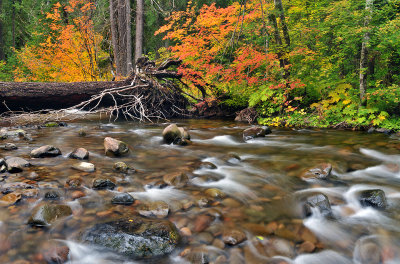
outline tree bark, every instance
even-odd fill
[[[284,13],[283,5],[281,0],[274,0],[275,8],[276,11],[280,19],[280,23],[282,28],[284,39],[287,46],[288,47],[290,47],[290,38],[288,28],[286,23],[286,19]]]
[[[126,2],[126,22],[127,40],[127,71],[128,73],[132,71],[132,45],[131,26],[131,9],[130,0],[125,0]]]
[[[135,47],[135,62],[142,56],[143,52],[143,31],[144,23],[143,19],[144,9],[144,4],[143,0],[137,0],[136,19],[136,28]]]
[[[119,52],[118,37],[118,29],[116,15],[116,4],[117,6],[116,0],[110,0],[109,3],[110,12],[111,32],[112,41],[113,51],[114,62],[116,67],[116,75],[119,76],[122,74],[120,72],[121,68],[119,57],[120,51]]]
[[[125,1],[127,0],[118,0],[118,22],[119,44],[120,52],[118,55],[120,59],[121,67],[121,73],[123,76],[127,76],[127,37],[128,39],[126,28],[126,6]]]
[[[3,22],[1,18],[0,19],[0,60],[4,60],[5,58],[4,47],[3,30]],[[0,0],[0,12],[2,12],[2,0]]]
[[[361,107],[366,105],[366,100],[365,96],[367,88],[368,68],[368,53],[370,38],[370,31],[369,26],[373,13],[373,6],[374,0],[366,0],[366,8],[365,6],[366,14],[364,24],[364,25],[367,29],[365,33],[364,34],[361,49],[360,67],[359,80],[360,85],[359,89],[360,93],[360,103]]]
[[[23,110],[28,111],[32,110],[53,109],[60,109],[70,107],[88,99],[92,96],[100,93],[107,88],[121,87],[130,84],[130,81],[126,80],[127,81],[111,82],[87,82],[65,83],[40,83],[36,82],[32,83],[17,83],[0,82],[0,111],[3,112],[9,110],[18,111]],[[112,103],[109,97],[109,103]]]

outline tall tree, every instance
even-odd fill
[[[135,61],[142,56],[143,50],[143,33],[144,23],[143,19],[144,13],[144,4],[143,0],[137,0],[136,15],[136,29],[135,48]]]
[[[4,60],[5,58],[4,50],[4,46],[3,29],[3,24],[2,17],[0,17],[0,60]],[[0,13],[2,13],[2,0],[0,0]]]
[[[360,68],[359,78],[360,88],[360,105],[366,105],[366,100],[365,96],[367,88],[368,68],[368,48],[370,40],[370,30],[369,26],[373,13],[373,8],[374,0],[366,0],[366,4],[365,11],[366,9],[366,14],[364,22],[364,27],[366,28],[366,32],[364,33],[362,45],[361,49]]]
[[[124,76],[128,75],[132,65],[131,58],[132,48],[130,31],[131,23],[131,17],[130,0],[110,0],[110,14],[111,26],[112,42],[114,55],[114,59],[116,67],[116,76]]]

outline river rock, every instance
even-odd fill
[[[69,188],[74,189],[80,188],[83,182],[83,179],[79,176],[70,176],[67,180],[65,186],[65,187]]]
[[[46,145],[32,150],[30,154],[32,156],[30,157],[36,158],[53,157],[58,156],[62,154],[60,150],[60,149],[50,145]]]
[[[364,207],[368,207],[368,206],[372,207],[376,209],[384,209],[387,207],[387,203],[385,194],[383,190],[378,189],[374,189],[372,190],[366,190],[361,192],[359,196],[359,200],[362,206]]]
[[[116,195],[112,198],[111,203],[113,204],[130,205],[135,201],[133,197],[128,193],[121,193]]]
[[[85,162],[82,162],[72,165],[72,169],[73,168],[80,171],[87,172],[94,172],[95,170],[95,165],[91,163]]]
[[[123,219],[111,222],[96,224],[83,232],[80,238],[81,241],[104,247],[134,259],[159,257],[171,253],[180,242],[180,236],[178,231],[174,225],[169,221],[165,220],[151,220],[138,217],[131,219]]]
[[[129,151],[128,145],[124,142],[110,137],[106,137],[104,140],[104,144],[105,152],[106,155],[110,155],[119,156],[127,154]]]
[[[261,137],[265,137],[265,135],[272,133],[271,129],[269,127],[265,126],[262,127],[258,126],[253,126],[255,127],[251,127],[243,131],[243,137],[244,141],[247,141],[256,138]]]
[[[34,186],[23,182],[9,182],[11,183],[6,183],[1,186],[1,193],[6,194],[17,191],[19,192],[24,189],[34,189]]]
[[[11,143],[7,143],[0,148],[7,151],[14,150],[18,149],[18,148],[15,144]]]
[[[187,173],[183,172],[178,172],[174,173],[170,173],[166,174],[163,176],[163,180],[166,184],[178,187],[182,187],[186,185],[189,180]]]
[[[117,172],[126,173],[128,172],[130,168],[129,167],[126,163],[122,162],[117,162],[113,165],[113,169],[117,171]]]
[[[169,212],[169,205],[166,203],[162,201],[154,201],[156,202],[143,203],[139,205],[138,210],[139,214],[146,217],[150,217],[163,218],[167,216]]]
[[[49,190],[51,191],[47,191],[44,196],[45,199],[50,200],[59,200],[60,198],[60,193],[54,190]]]
[[[180,127],[179,127],[175,124],[171,124],[164,129],[162,134],[165,143],[170,144],[175,143],[173,144],[183,145],[187,144],[190,139],[190,135],[189,134],[184,128]]]
[[[107,189],[113,190],[116,186],[115,182],[111,179],[107,178],[97,178],[93,180],[93,183],[92,188],[98,190]]]
[[[307,197],[303,207],[303,209],[305,216],[309,216],[312,215],[314,209],[317,209],[321,214],[325,216],[330,217],[332,216],[332,212],[331,207],[329,200],[327,196],[321,193],[310,196],[308,197]]]
[[[206,193],[204,194],[211,198],[217,199],[221,199],[225,198],[226,195],[219,189],[215,188],[209,188],[211,189],[207,189],[204,193]]]
[[[28,221],[28,224],[36,226],[45,226],[50,225],[54,222],[59,219],[67,216],[72,215],[72,211],[70,207],[66,205],[52,204],[43,204],[45,205],[40,205],[34,208],[34,209],[31,216]]]
[[[7,167],[7,168],[10,173],[15,173],[23,171],[23,169],[30,166],[30,163],[24,159],[17,157],[9,157],[5,160]]]
[[[332,165],[328,163],[324,163],[317,165],[317,166],[307,170],[301,176],[302,179],[310,179],[314,178],[321,179],[325,179],[329,177],[331,173],[332,169]]]
[[[214,164],[210,162],[202,162],[199,167],[201,168],[199,169],[209,169],[209,170],[213,169],[217,169],[217,166]]]
[[[79,148],[75,149],[71,154],[70,152],[69,158],[82,160],[90,158],[89,157],[89,152],[84,148]]]
[[[7,171],[7,165],[5,159],[0,159],[0,173],[3,173]]]
[[[67,262],[70,249],[66,246],[52,245],[48,245],[48,248],[45,248],[43,252],[43,257],[46,261],[46,263],[57,264],[61,264]]]
[[[14,204],[20,201],[22,196],[21,195],[20,193],[9,193],[0,198],[0,205],[9,206]]]
[[[381,248],[380,246],[374,238],[366,238],[364,237],[359,239],[356,243],[356,245],[353,254],[353,259],[356,264],[381,264],[382,262],[382,257]]]
[[[226,230],[223,235],[222,238],[223,242],[228,245],[236,245],[246,240],[247,239],[246,235],[243,231],[234,229],[230,229],[232,230]]]

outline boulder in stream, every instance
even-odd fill
[[[95,165],[91,163],[85,162],[82,162],[72,165],[72,168],[80,171],[87,172],[94,172],[95,170]]]
[[[359,196],[359,200],[362,206],[365,207],[372,207],[376,209],[384,209],[387,207],[387,203],[385,193],[383,190],[377,189],[373,189],[371,190],[365,190],[361,192]]]
[[[43,204],[45,205],[40,205],[34,208],[31,216],[28,221],[28,224],[36,226],[46,226],[50,225],[54,222],[59,219],[67,216],[72,215],[72,211],[70,207],[66,205],[54,204]]]
[[[113,189],[116,187],[114,180],[107,178],[95,178],[93,181],[93,183],[92,188],[97,190],[108,189],[112,190]]]
[[[124,142],[110,137],[106,137],[104,140],[104,142],[105,154],[108,155],[120,156],[128,154],[129,150],[128,145]]]
[[[119,193],[121,194],[117,194],[112,198],[111,203],[114,204],[129,205],[134,204],[132,203],[136,200],[128,193]]]
[[[151,220],[138,217],[130,219],[123,219],[116,221],[96,224],[84,231],[80,236],[80,240],[87,243],[98,245],[135,259],[144,258],[150,258],[159,257],[171,253],[180,242],[180,235],[174,224],[166,220]]]
[[[46,145],[35,149],[31,151],[31,157],[36,158],[53,157],[58,156],[62,154],[60,150],[60,149],[50,145]]]
[[[261,137],[265,137],[265,135],[272,133],[271,129],[267,126],[261,126],[263,127],[257,126],[253,126],[243,131],[243,137],[244,141],[247,141],[256,138]]]
[[[147,202],[140,204],[139,208],[138,209],[139,214],[146,217],[150,217],[163,218],[167,216],[169,212],[169,205],[166,203],[162,201],[156,201],[152,202]]]
[[[164,142],[168,144],[186,145],[189,143],[190,137],[189,133],[183,128],[179,127],[175,124],[171,124],[164,129],[162,134]]]
[[[327,179],[331,174],[332,169],[332,165],[328,163],[323,163],[305,171],[301,176],[301,178],[305,180],[310,179]]]
[[[79,148],[75,149],[71,154],[70,152],[69,158],[82,160],[87,159],[89,159],[89,152],[84,148]]]
[[[15,150],[19,148],[14,144],[12,143],[6,143],[5,145],[1,146],[1,149],[8,151]]]
[[[15,173],[23,171],[23,169],[30,166],[30,163],[24,159],[17,157],[6,157],[5,161],[7,168],[7,170],[11,173]]]
[[[331,206],[329,200],[327,196],[321,193],[317,194],[315,194],[306,198],[303,208],[303,209],[305,216],[309,216],[312,215],[314,210],[318,210],[322,215],[328,217],[332,217],[332,211]]]

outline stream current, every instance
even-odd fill
[[[0,263],[50,263],[45,252],[55,244],[69,247],[69,254],[65,263],[73,264],[112,263],[254,263],[334,264],[341,263],[400,263],[400,139],[396,135],[374,134],[348,131],[275,129],[265,137],[244,141],[242,134],[248,125],[225,121],[193,120],[176,120],[175,122],[189,131],[192,144],[183,147],[163,144],[162,131],[168,124],[141,124],[130,122],[102,123],[93,121],[72,123],[65,127],[25,128],[34,140],[28,141],[18,138],[5,139],[0,144],[14,143],[19,149],[8,151],[0,150],[1,157],[22,157],[33,165],[19,173],[2,173],[1,188],[6,184],[30,184],[34,191],[12,205],[0,206]],[[132,260],[120,254],[77,240],[75,233],[91,224],[124,215],[138,215],[138,205],[161,200],[169,206],[167,218],[180,230],[183,238],[179,246],[172,252],[155,260]],[[49,190],[55,190],[61,195],[57,203],[71,206],[72,215],[58,220],[50,226],[42,228],[26,224],[34,207],[45,201],[44,195]],[[96,166],[95,172],[80,172],[70,167],[78,161],[68,158],[68,154],[78,147],[86,148],[90,154],[88,161]],[[112,137],[126,142],[130,148],[130,155],[121,157],[109,157],[104,154],[104,137]],[[381,189],[386,196],[387,206],[383,209],[362,205],[359,198],[361,191]],[[305,200],[314,194],[324,194],[329,200],[331,212],[329,218],[314,206],[308,214],[303,213]],[[50,158],[30,158],[30,150],[44,145],[54,145],[62,151],[62,155]],[[327,163],[332,165],[331,179],[301,178],[305,171]],[[106,176],[115,178],[116,188],[112,190],[93,190],[92,185],[93,178]],[[245,240],[237,245],[224,244],[224,233],[239,229],[245,236]],[[110,202],[113,196],[122,192],[130,194],[137,201],[131,205],[115,205]],[[65,186],[69,178],[79,176],[83,181],[79,196]],[[189,180],[173,184],[164,184],[165,175],[184,173]],[[122,174],[113,170],[113,164],[120,161],[135,169],[136,173]],[[83,129],[87,136],[78,136]]]

